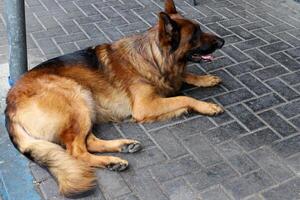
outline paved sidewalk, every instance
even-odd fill
[[[97,170],[98,186],[92,194],[84,199],[123,200],[191,200],[195,199],[212,200],[231,200],[236,199],[259,200],[285,200],[300,199],[300,24],[300,5],[290,0],[196,0],[200,4],[194,7],[185,1],[177,0],[178,9],[188,17],[196,19],[202,24],[202,28],[216,33],[225,38],[226,46],[216,53],[217,59],[211,63],[193,64],[189,66],[190,70],[200,74],[210,73],[221,76],[225,83],[218,87],[203,89],[185,86],[183,93],[198,99],[214,101],[224,106],[226,110],[225,114],[215,117],[207,117],[190,114],[171,121],[149,124],[136,124],[127,122],[116,124],[101,124],[96,127],[98,136],[106,139],[126,137],[140,140],[146,148],[140,153],[120,156],[129,160],[131,169],[121,173],[110,172],[106,170]],[[114,41],[123,36],[146,30],[156,21],[156,15],[161,9],[162,1],[156,0],[26,0],[29,61],[31,67],[46,59],[99,43]],[[34,184],[43,199],[63,199],[58,193],[56,184],[47,171],[30,162],[30,168],[35,179]],[[0,18],[0,63],[7,63],[7,46],[5,37],[3,16]],[[6,97],[2,87],[7,80],[1,68],[1,99]],[[3,0],[0,0],[1,16],[3,13]]]

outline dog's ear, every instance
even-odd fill
[[[178,48],[180,37],[180,32],[178,24],[173,20],[172,20],[168,14],[164,12],[160,12],[159,15],[159,41],[162,46],[169,46],[171,47],[170,51],[174,51]]]
[[[165,12],[169,14],[175,14],[177,13],[174,1],[172,0],[165,0]]]

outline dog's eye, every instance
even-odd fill
[[[189,42],[193,45],[194,44],[198,41],[200,36],[202,32],[200,28],[200,26],[197,26],[194,30],[191,37]]]

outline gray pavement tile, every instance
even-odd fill
[[[239,178],[229,181],[224,184],[223,184],[227,191],[228,191],[237,199],[241,199],[250,195],[254,193],[258,192],[271,186],[274,185],[274,181],[272,179],[267,173],[262,170],[260,170],[249,174],[247,174]]]
[[[231,200],[231,199],[224,191],[224,189],[219,186],[215,187],[213,187],[207,191],[203,192],[201,195],[203,199],[212,200]]]
[[[274,179],[279,183],[280,183],[294,176],[294,174],[287,166],[285,161],[279,158],[268,148],[261,148],[251,153],[251,155],[262,168],[266,170],[272,177]]]
[[[223,161],[223,158],[217,153],[215,149],[213,149],[212,145],[208,143],[208,142],[203,136],[199,135],[195,135],[188,138],[183,139],[183,142],[185,146],[189,147],[190,150],[196,158],[202,165],[207,166],[217,164]]]
[[[186,181],[191,184],[194,189],[198,191],[202,191],[210,187],[221,183],[226,182],[226,180],[229,180],[238,176],[237,172],[234,171],[231,167],[231,166],[226,163],[221,163],[216,165],[200,171],[199,172],[190,174],[185,176]]]
[[[220,127],[215,128],[203,133],[212,144],[218,144],[236,137],[245,133],[246,133],[246,131],[241,125],[236,122],[232,122],[232,123],[227,124],[219,126]]]
[[[282,200],[284,199],[295,200],[300,198],[300,178],[295,178],[278,186],[267,191],[263,193],[264,198],[268,200]]]
[[[203,168],[201,166],[193,157],[189,155],[175,160],[170,160],[167,162],[160,164],[154,166],[150,168],[150,170],[155,180],[159,181],[160,182],[164,182],[175,178],[181,176],[195,172],[196,172]]]
[[[297,132],[298,131],[280,116],[275,112],[273,110],[269,110],[259,114],[260,117],[276,131],[282,136],[285,137],[293,134]]]
[[[239,104],[229,108],[227,109],[241,122],[251,131],[262,127],[266,125],[259,119],[259,118],[249,111],[246,107],[241,104]]]
[[[241,147],[245,149],[246,151],[250,151],[265,145],[270,145],[275,141],[280,139],[273,131],[268,128],[267,128],[255,132],[251,134],[244,136],[238,139],[237,140],[237,141]]]
[[[244,73],[250,72],[262,68],[262,66],[261,66],[255,62],[253,61],[247,61],[247,62],[236,64],[238,65],[235,65],[228,67],[227,68],[228,71],[235,76],[240,75]]]
[[[285,158],[293,155],[300,152],[300,135],[296,135],[294,136],[276,143],[272,145],[272,150],[278,155],[283,158]]]
[[[261,95],[271,92],[271,90],[267,87],[260,81],[254,76],[252,74],[248,73],[239,77],[239,80],[245,84],[248,88],[256,94],[260,96]]]

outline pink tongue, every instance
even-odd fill
[[[202,59],[211,61],[215,58],[211,55],[204,55],[206,56],[201,56]]]

